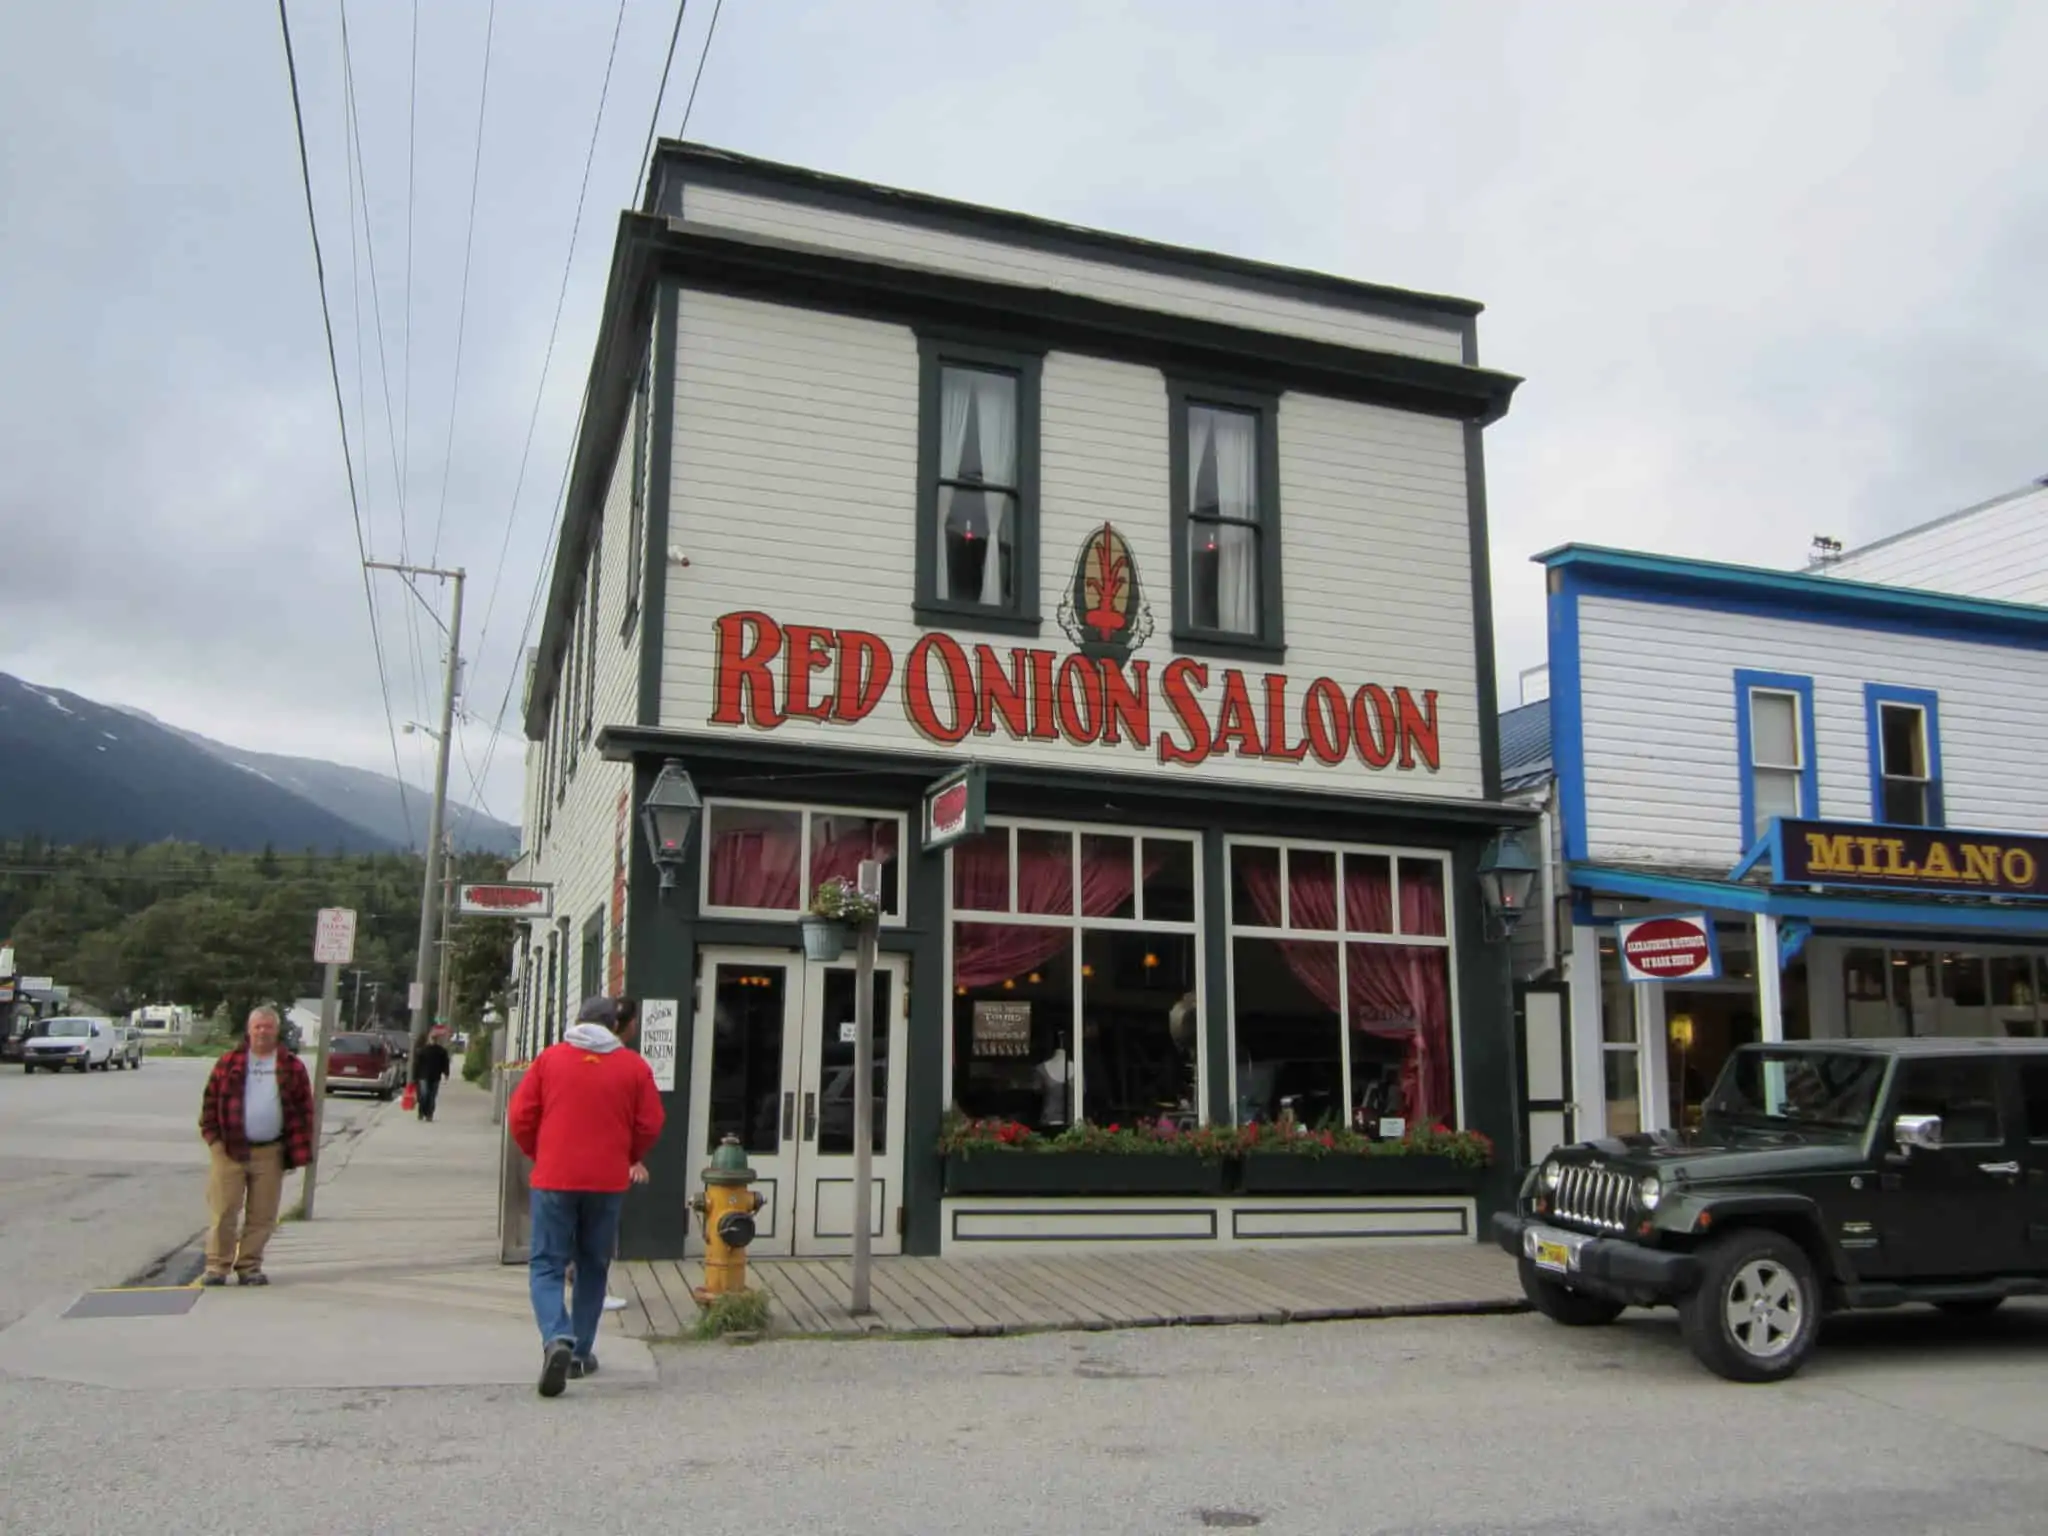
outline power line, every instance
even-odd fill
[[[487,18],[465,248],[447,439],[444,455],[444,468],[429,564],[438,565],[438,548],[445,516],[458,405],[474,236],[494,32],[496,0],[491,0]]]
[[[649,161],[657,133],[661,108],[665,99],[668,82],[687,5],[687,0],[679,0],[660,84],[651,114],[647,138],[628,204],[629,208],[637,202],[641,186],[645,180]]]
[[[390,703],[387,674],[367,564],[368,550],[349,440],[330,311],[311,180],[300,91],[289,28],[286,0],[278,0],[278,12],[288,71],[304,195],[314,256],[327,351],[347,474],[352,520],[359,552],[359,569],[371,622],[371,629],[395,770],[400,774],[396,730]]]
[[[418,73],[419,9],[418,0],[412,2],[408,127],[408,157],[405,278],[402,349],[403,359],[402,404],[403,438],[401,453],[404,465],[404,479],[409,485],[410,467],[410,330],[413,283],[413,241],[416,177],[416,121]]]
[[[686,136],[688,124],[702,77],[722,7],[722,0],[715,0],[714,9],[691,88],[678,137]]]

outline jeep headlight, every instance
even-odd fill
[[[1548,1159],[1541,1167],[1541,1180],[1543,1188],[1547,1191],[1555,1191],[1560,1183],[1563,1170],[1561,1164],[1554,1159]]]
[[[1661,1181],[1654,1175],[1644,1176],[1637,1186],[1637,1199],[1645,1211],[1654,1211],[1661,1200],[1663,1192]]]

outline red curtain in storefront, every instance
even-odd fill
[[[1455,1109],[1448,989],[1448,950],[1432,946],[1351,942],[1346,959],[1349,994],[1345,1014],[1353,1030],[1379,1038],[1406,1042],[1409,1048],[1402,1072],[1402,1099],[1408,1119],[1432,1124],[1449,1123]],[[1391,931],[1393,899],[1385,864],[1357,859],[1344,860],[1347,927],[1353,931]],[[1325,941],[1275,941],[1292,973],[1320,1003],[1334,1011],[1339,1007],[1339,970],[1336,947]],[[1334,931],[1339,927],[1334,874],[1311,866],[1292,870],[1289,895],[1295,927]],[[1420,880],[1402,881],[1402,930],[1431,935],[1445,932],[1442,889]],[[1281,917],[1279,870],[1247,859],[1236,867],[1262,926],[1279,928]]]
[[[1032,969],[1075,941],[1071,924],[1044,927],[1007,924],[996,918],[984,921],[966,920],[970,911],[1009,912],[1010,850],[1005,839],[974,839],[953,848],[954,911],[962,918],[955,925],[954,982],[970,988],[992,984]],[[1065,913],[1071,905],[1071,843],[1056,849],[1036,847],[1018,838],[1016,911]],[[1133,860],[1093,848],[1083,839],[1080,870],[1082,914],[1111,913],[1134,893]],[[1147,865],[1146,874],[1156,872],[1156,860]]]

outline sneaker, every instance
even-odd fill
[[[239,1285],[246,1287],[256,1286],[257,1287],[266,1286],[270,1283],[266,1274],[259,1271],[246,1273],[240,1276]]]
[[[200,1284],[206,1287],[218,1287],[225,1286],[227,1282],[226,1274],[206,1273],[201,1277]]]
[[[557,1340],[549,1345],[545,1353],[543,1369],[538,1384],[540,1396],[551,1398],[561,1395],[569,1378],[574,1357],[573,1344],[567,1340]]]
[[[595,1356],[572,1359],[568,1379],[575,1380],[597,1375],[599,1371],[599,1364]]]

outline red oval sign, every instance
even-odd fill
[[[1701,922],[1694,918],[1669,917],[1648,920],[1634,926],[1622,941],[1622,952],[1628,963],[1640,974],[1653,979],[1689,978],[1711,968],[1712,946]]]

